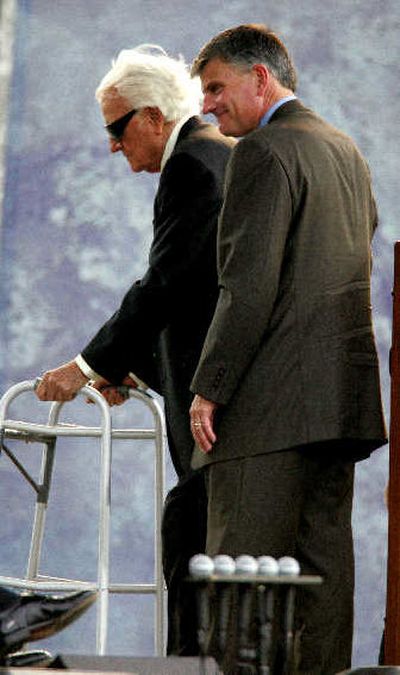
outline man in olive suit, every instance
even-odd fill
[[[367,164],[351,139],[322,120],[295,97],[296,74],[287,50],[279,38],[264,25],[244,25],[224,31],[203,47],[191,70],[201,78],[204,97],[203,112],[216,115],[221,133],[242,138],[234,149],[228,168],[218,238],[219,298],[191,388],[196,395],[191,408],[192,431],[197,444],[192,466],[205,467],[208,497],[207,554],[294,556],[300,563],[302,573],[321,575],[325,581],[318,589],[297,594],[296,621],[300,646],[298,672],[309,675],[330,675],[350,667],[353,623],[353,553],[351,523],[354,464],[387,441],[380,395],[378,360],[372,327],[370,297],[371,241],[378,221]],[[221,657],[225,673],[235,673],[235,640],[230,640],[230,649]]]

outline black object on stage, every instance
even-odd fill
[[[198,623],[198,639],[201,656],[205,657],[207,653],[207,641],[206,636],[210,623],[210,595],[217,596],[217,601],[212,604],[221,616],[214,617],[219,630],[218,643],[225,644],[227,629],[227,598],[236,598],[237,604],[237,661],[236,668],[240,675],[254,674],[269,675],[274,672],[274,658],[278,648],[274,643],[278,638],[280,642],[279,649],[283,662],[279,669],[283,675],[291,675],[294,671],[294,610],[296,589],[300,586],[308,586],[323,583],[320,576],[301,575],[299,564],[294,558],[284,557],[277,561],[270,556],[260,556],[257,560],[251,556],[241,555],[235,560],[225,555],[219,555],[213,559],[203,554],[198,554],[190,560],[189,568],[190,576],[189,581],[198,585],[199,592]],[[252,630],[253,626],[257,626],[256,637]],[[226,587],[230,587],[233,593],[226,593]],[[280,632],[274,631],[274,626],[280,626]],[[279,597],[279,602],[274,601]]]
[[[79,671],[116,672],[132,673],[136,675],[199,675],[200,669],[200,659],[196,657],[140,657],[114,656],[103,656],[60,654],[49,664],[48,668]],[[203,659],[201,666],[205,675],[221,675],[215,660],[210,657]]]

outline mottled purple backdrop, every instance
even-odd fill
[[[354,137],[371,165],[381,222],[374,248],[373,299],[385,404],[389,413],[388,351],[391,339],[391,298],[393,243],[399,236],[399,139],[398,52],[400,7],[397,0],[338,0],[321,4],[320,0],[270,2],[266,0],[206,0],[202,2],[138,0],[18,0],[6,154],[6,186],[1,237],[1,391],[73,357],[117,305],[125,289],[144,270],[151,233],[152,201],[157,179],[145,175],[133,176],[122,157],[110,155],[93,91],[119,49],[145,42],[159,43],[173,55],[182,54],[189,62],[209,36],[233,24],[252,21],[267,22],[284,37],[299,70],[299,95],[305,103]],[[46,572],[91,578],[96,548],[97,472],[98,451],[93,441],[60,442],[52,507],[49,511],[43,568]],[[384,619],[387,521],[382,495],[387,479],[387,447],[358,467],[354,515],[357,581],[354,665],[375,664]],[[115,448],[114,458],[112,578],[150,581],[152,572],[152,469],[149,446],[120,445]],[[9,462],[0,457],[0,574],[23,574],[32,498],[28,489]],[[116,598],[111,601],[110,653],[132,655],[152,654],[152,599]],[[54,652],[88,653],[94,650],[93,609],[78,622],[44,644]],[[15,412],[35,419],[41,413],[25,398]],[[26,445],[19,453],[33,468],[38,467],[37,452]],[[122,419],[141,418],[141,411],[121,410]],[[77,413],[92,422],[97,413],[87,407]],[[174,479],[169,466],[168,483]]]

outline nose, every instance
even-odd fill
[[[210,94],[206,94],[204,95],[203,104],[203,112],[204,114],[211,113],[214,111],[216,106],[215,103],[214,97]]]
[[[121,150],[122,149],[122,145],[120,141],[113,138],[110,138],[109,141],[110,152],[115,153]]]

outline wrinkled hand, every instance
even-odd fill
[[[127,394],[120,390],[117,385],[111,385],[110,382],[103,378],[99,378],[91,386],[100,392],[106,400],[109,406],[121,405],[129,398]],[[122,382],[122,385],[128,386],[133,388],[137,388],[137,383],[127,375]],[[94,402],[89,399],[88,400],[89,403]]]
[[[203,452],[207,453],[211,451],[214,444],[217,438],[214,431],[213,426],[215,412],[218,407],[217,403],[208,400],[199,395],[195,395],[190,409],[191,427],[192,434],[195,441]]]
[[[80,389],[88,382],[88,379],[73,360],[55,369],[45,372],[35,390],[37,397],[41,400],[58,401],[62,402],[72,400]]]

